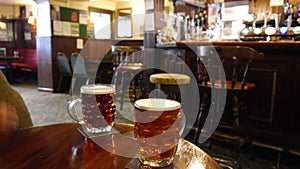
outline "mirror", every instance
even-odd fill
[[[127,38],[132,37],[132,20],[131,16],[132,10],[131,8],[121,8],[123,9],[118,9],[118,15],[117,32],[117,37],[120,38]]]

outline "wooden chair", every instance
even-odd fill
[[[143,46],[120,46],[114,45],[116,46],[112,46],[113,62],[114,66],[115,78],[114,84],[116,84],[116,86],[120,86],[122,88],[116,88],[118,97],[120,101],[120,108],[122,111],[125,92],[129,92],[129,87],[127,90],[125,87],[130,86],[132,87],[132,91],[129,97],[134,101],[137,100],[137,87],[139,86],[141,92],[139,93],[144,93],[143,90],[144,90],[142,84],[141,86],[142,75],[141,71],[143,70],[143,65],[141,57],[138,52],[144,49]],[[130,85],[125,85],[128,84]]]
[[[84,58],[77,53],[78,52],[73,52],[71,55],[71,59],[72,77],[71,90],[72,94],[77,95],[81,94],[80,93],[80,87],[85,84],[87,83],[88,77],[88,76],[87,72]]]
[[[221,122],[218,124],[210,124],[213,125],[218,125],[217,131],[214,132],[213,137],[222,137],[226,139],[232,138],[235,144],[236,155],[239,156],[241,143],[240,132],[241,128],[240,123],[241,118],[247,120],[247,112],[246,105],[247,93],[255,89],[255,83],[251,82],[247,82],[247,75],[250,67],[253,61],[259,59],[263,59],[264,54],[259,52],[252,48],[244,46],[199,46],[197,49],[197,80],[201,98],[200,111],[197,119],[196,130],[193,142],[198,145],[200,133],[205,134],[206,130],[203,125],[208,115],[208,110],[209,108],[211,113],[220,113],[220,107],[223,107],[220,102],[222,95],[219,93],[224,92],[228,94],[225,97],[226,101]],[[232,135],[227,134],[231,132]]]
[[[87,78],[87,71],[85,66],[85,62],[83,58],[77,53],[75,52],[71,54],[71,65],[72,71],[74,75],[83,77]]]
[[[70,64],[68,59],[64,53],[62,52],[58,52],[57,55],[57,59],[56,57],[58,67],[59,75],[59,79],[57,88],[57,92],[62,92],[66,93],[69,92],[70,87],[72,78],[72,72]]]
[[[112,49],[111,48],[106,51],[104,56],[102,60],[101,59],[101,63],[97,63],[97,70],[96,79],[101,83],[112,83],[112,79],[114,72],[114,67],[113,56]],[[91,63],[89,62],[88,62],[89,64]],[[88,66],[91,67],[93,66]]]
[[[77,61],[77,59],[79,55],[77,52],[73,52],[71,55],[71,65],[72,71],[74,71],[75,65]]]

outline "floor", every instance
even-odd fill
[[[60,123],[71,122],[75,121],[68,115],[67,110],[67,105],[68,101],[72,99],[72,96],[68,94],[55,93],[47,92],[42,92],[37,90],[37,83],[35,79],[21,79],[16,83],[12,85],[22,96],[29,110],[34,126],[39,126]],[[240,164],[242,169],[273,169],[277,168],[288,169],[293,169],[300,168],[294,161],[300,160],[299,159],[293,160],[291,163],[288,159],[291,157],[285,157],[278,164],[278,157],[284,157],[277,152],[260,149],[255,149],[253,152],[253,156],[249,156],[249,153],[245,152],[241,154],[241,160]],[[234,157],[234,153],[230,147],[225,147],[221,145],[214,145],[213,149],[209,149],[207,144],[200,145],[200,147],[210,153],[226,155],[228,157]],[[122,120],[121,118],[116,120]]]

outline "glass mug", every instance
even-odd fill
[[[116,112],[116,107],[113,96],[115,91],[114,87],[110,84],[90,84],[81,86],[80,91],[80,98],[75,99],[68,102],[68,108],[67,110],[69,114],[74,120],[84,124],[86,128],[89,133],[96,133],[109,132],[111,131]],[[81,103],[81,111],[75,111],[75,106],[77,103]]]
[[[181,111],[181,104],[178,102],[173,100],[153,98],[149,98],[147,99],[143,99],[137,100],[134,104],[134,136],[137,142],[138,152],[138,157],[140,162],[144,165],[154,167],[163,167],[172,164],[176,153],[179,140],[180,136],[183,131],[185,123],[185,119],[184,115]]]

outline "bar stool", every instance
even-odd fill
[[[115,45],[117,46],[112,46],[113,61],[115,74],[115,81],[113,82],[116,86],[120,86],[120,88],[116,87],[117,93],[117,97],[119,97],[120,105],[120,110],[124,109],[123,108],[123,104],[125,93],[130,91],[129,88],[126,89],[127,86],[132,88],[132,94],[129,96],[132,101],[136,101],[138,97],[137,94],[137,89],[139,88],[141,92],[139,93],[144,93],[143,91],[143,87],[141,84],[142,78],[142,74],[141,72],[144,68],[141,57],[138,52],[144,49],[143,46],[119,46]]]
[[[191,81],[191,77],[185,74],[175,73],[154,73],[149,76],[149,82],[155,85],[155,90],[152,90],[152,93],[150,93],[150,97],[159,98],[165,98],[173,100],[175,100],[181,103],[181,108],[182,112],[186,115],[186,118],[190,118],[187,114],[191,113],[191,107],[194,107],[188,104],[193,104],[190,102],[186,102],[186,98],[188,94],[189,89],[191,89],[190,85]],[[190,125],[187,124],[185,130],[189,128]],[[187,119],[185,120],[189,121],[191,120]],[[193,111],[196,112],[197,110]]]
[[[223,114],[221,122],[218,124],[211,124],[214,125],[218,125],[219,132],[214,132],[212,137],[222,137],[228,139],[228,130],[230,130],[233,136],[231,137],[235,144],[236,155],[239,157],[241,142],[240,133],[241,129],[240,120],[247,120],[247,109],[246,105],[247,93],[255,89],[255,83],[247,82],[246,78],[251,64],[252,64],[253,60],[263,59],[264,54],[259,52],[252,48],[244,46],[199,46],[197,49],[197,78],[200,95],[202,98],[199,114],[197,119],[196,132],[194,136],[194,143],[198,144],[200,134],[205,134],[204,121],[208,121],[204,118],[208,117],[208,110],[210,107],[212,113],[220,112],[222,110],[218,110],[221,97],[218,92],[222,90],[227,92],[225,108],[225,112]],[[230,110],[227,113],[226,110]],[[220,132],[224,132],[221,135]]]
[[[191,82],[190,75],[187,74],[187,72],[184,61],[179,57],[170,52],[167,51],[162,58],[158,61],[163,69],[164,70],[159,70],[149,75],[149,82],[153,84],[155,89],[153,93],[155,97],[159,97],[161,98],[163,97],[181,102],[182,98],[181,98],[187,90],[186,90]],[[182,89],[181,91],[179,90]]]
[[[176,100],[180,102],[181,100],[181,92],[186,92],[184,91],[180,91],[179,87],[177,86],[182,85],[188,85],[190,82],[190,77],[184,74],[172,73],[158,73],[150,75],[149,79],[151,83],[155,84],[155,89],[160,90],[162,90],[166,95],[168,99],[171,99]],[[158,93],[154,94],[158,97],[163,97]]]

